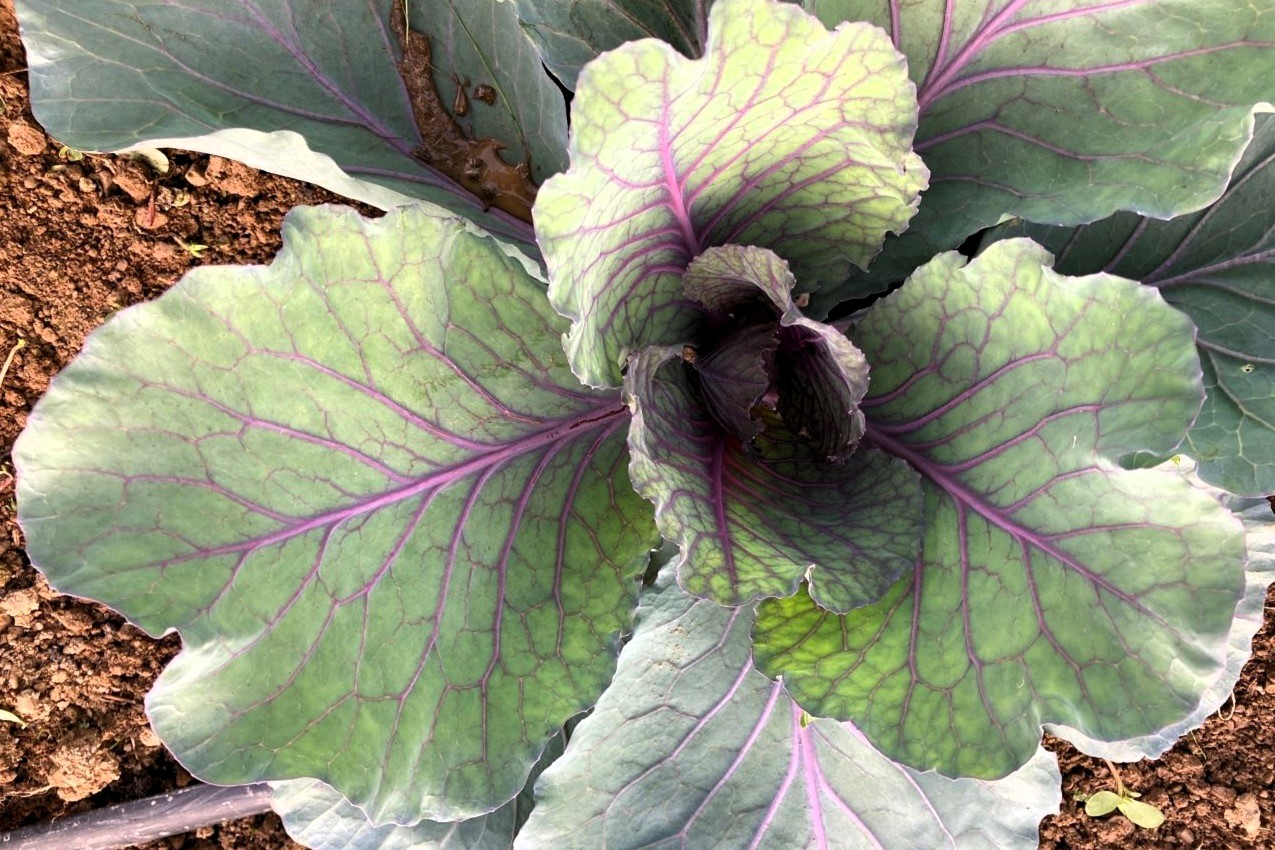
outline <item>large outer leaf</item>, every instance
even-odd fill
[[[922,474],[928,502],[927,535],[917,567],[878,604],[837,617],[819,609],[804,595],[762,603],[756,628],[758,664],[771,676],[780,675],[795,698],[814,714],[854,720],[885,753],[918,768],[935,768],[950,775],[1001,776],[1023,763],[1036,748],[1042,723],[1067,724],[1096,739],[1111,740],[1152,733],[1189,715],[1205,690],[1223,671],[1233,614],[1244,589],[1244,542],[1240,523],[1212,499],[1169,471],[1120,469],[1115,459],[1137,450],[1167,451],[1182,437],[1200,403],[1202,391],[1190,324],[1152,289],[1106,275],[1066,279],[1048,270],[1049,254],[1026,239],[1000,242],[968,265],[955,253],[940,256],[872,310],[852,335],[873,366],[866,441],[907,460]]]
[[[713,0],[566,0],[514,0],[523,26],[535,44],[545,64],[562,83],[572,90],[583,66],[601,53],[642,38],[656,38],[669,44],[685,55],[693,57],[698,56],[703,39],[700,29],[707,23],[707,9]]]
[[[662,587],[644,596],[634,640],[623,651],[614,684],[575,732],[564,756],[544,773],[537,785],[538,801],[516,847],[626,850],[630,848],[868,848],[913,849],[1035,848],[1039,819],[1057,810],[1059,777],[1053,757],[1042,750],[1016,775],[993,784],[917,773],[883,758],[851,725],[809,718],[775,685],[753,669],[750,659],[750,609],[729,610],[685,596],[666,575]]]
[[[850,261],[863,265],[877,251],[886,232],[902,230],[913,213],[927,170],[910,151],[916,109],[901,57],[878,30],[866,25],[849,26],[830,34],[800,9],[769,0],[723,0],[712,8],[705,58],[691,61],[654,39],[633,43],[600,57],[583,71],[573,105],[570,170],[544,183],[535,206],[536,232],[551,276],[550,297],[557,309],[575,320],[566,344],[575,373],[592,386],[619,386],[623,358],[644,345],[688,342],[698,318],[682,293],[681,276],[689,261],[707,247],[729,243],[767,247],[788,260],[803,290],[844,274]]]
[[[557,321],[523,261],[468,225],[409,208],[373,222],[336,208],[296,210],[285,225],[285,250],[269,268],[199,268],[159,301],[123,312],[98,331],[37,407],[15,449],[22,522],[32,560],[63,591],[104,601],[153,634],[179,629],[186,648],[162,675],[147,703],[156,730],[194,773],[219,784],[310,776],[326,780],[380,821],[468,816],[492,810],[517,793],[546,741],[568,717],[591,705],[607,683],[654,535],[647,506],[633,494],[624,470],[627,412],[616,396],[582,391],[562,362]]]
[[[997,229],[997,238],[1027,234],[1057,253],[1056,269],[1069,275],[1105,271],[1158,287],[1167,301],[1190,316],[1199,330],[1198,344],[1208,398],[1189,434],[1184,449],[1200,462],[1200,477],[1233,492],[1254,495],[1275,492],[1275,120],[1264,115],[1227,191],[1209,209],[1168,222],[1153,221],[1127,212],[1083,227],[1066,229],[1022,223]]]
[[[312,850],[509,850],[516,834],[526,820],[534,804],[532,785],[546,766],[561,755],[565,736],[559,734],[554,736],[530,775],[527,784],[519,795],[492,813],[467,820],[451,822],[423,821],[413,826],[389,824],[374,826],[361,811],[338,793],[317,780],[294,780],[271,784],[271,807],[279,814],[290,837]]]
[[[1269,0],[915,0],[806,0],[825,23],[868,19],[887,29],[908,59],[921,108],[916,148],[932,171],[931,186],[906,237],[888,244],[882,260],[883,281],[896,280],[940,250],[955,247],[965,237],[1011,213],[1029,220],[1071,225],[1092,221],[1123,209],[1163,219],[1202,207],[1222,191],[1252,131],[1251,106],[1272,99],[1275,59],[1275,5]]]
[[[920,483],[906,464],[875,450],[860,450],[842,466],[820,464],[805,442],[773,426],[759,439],[760,451],[750,451],[721,428],[696,392],[691,369],[680,359],[680,349],[649,349],[632,358],[625,387],[634,416],[629,437],[633,486],[655,504],[657,525],[664,537],[680,546],[675,569],[685,591],[724,605],[740,605],[763,597],[791,595],[805,579],[821,604],[841,612],[877,600],[915,559],[922,531]]]
[[[1238,498],[1200,483],[1194,476],[1194,466],[1189,459],[1181,458],[1169,462],[1166,468],[1179,468],[1193,484],[1209,492],[1240,517],[1245,527],[1248,556],[1244,597],[1238,606],[1229,639],[1225,673],[1204,693],[1198,707],[1183,721],[1149,736],[1116,742],[1095,741],[1067,727],[1047,726],[1051,733],[1067,739],[1088,755],[1122,761],[1135,761],[1145,758],[1158,758],[1172,747],[1180,737],[1199,727],[1229,701],[1244,666],[1252,654],[1252,640],[1263,624],[1268,587],[1275,581],[1275,513],[1266,498]]]
[[[87,150],[116,150],[136,145],[169,146],[233,156],[257,167],[304,179],[387,208],[419,197],[464,215],[503,235],[530,243],[528,225],[492,210],[413,154],[422,141],[396,61],[401,50],[390,24],[391,0],[316,5],[295,0],[196,0],[179,4],[157,0],[17,0],[29,60],[33,107],[39,121],[62,142]],[[412,27],[430,36],[434,48],[435,82],[452,103],[453,74],[492,86],[498,94],[494,105],[473,101],[468,120],[480,134],[490,134],[510,147],[506,158],[516,163],[528,149],[539,178],[564,168],[566,121],[562,100],[519,27],[513,6],[496,0],[413,0],[408,12]]]

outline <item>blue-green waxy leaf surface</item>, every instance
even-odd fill
[[[713,0],[569,0],[514,0],[523,27],[536,46],[545,64],[562,83],[573,90],[582,67],[601,53],[618,47],[626,42],[654,38],[669,44],[685,55],[697,57],[704,39],[708,8]]]
[[[1275,492],[1275,119],[1261,115],[1253,140],[1237,168],[1229,187],[1217,202],[1202,211],[1163,223],[1126,212],[1082,227],[1068,229],[1021,223],[998,229],[997,238],[1027,234],[1057,253],[1056,270],[1067,274],[1114,273],[1156,287],[1169,303],[1186,313],[1196,325],[1207,399],[1182,448],[1198,461],[1202,479],[1236,493],[1259,495]]]
[[[584,68],[572,107],[571,168],[542,185],[535,207],[536,234],[550,273],[550,298],[558,310],[575,321],[565,344],[575,373],[590,386],[619,386],[624,359],[642,346],[681,344],[693,333],[698,320],[683,291],[680,278],[688,263],[706,248],[724,243],[767,247],[788,261],[802,288],[843,277],[851,262],[863,265],[876,253],[887,231],[902,231],[913,213],[928,172],[910,148],[915,122],[915,95],[901,57],[876,27],[850,24],[831,33],[797,7],[769,0],[722,0],[712,7],[704,58],[690,61],[662,42],[644,39],[605,54]]]
[[[426,821],[410,826],[391,824],[373,825],[362,811],[328,786],[316,780],[293,780],[271,784],[271,807],[279,814],[290,837],[311,850],[508,850],[534,805],[532,786],[544,767],[560,756],[564,745],[564,735],[553,736],[520,795],[489,814],[453,822]]]
[[[491,812],[518,793],[548,740],[568,718],[591,705],[607,684],[654,536],[648,506],[633,493],[625,471],[628,412],[617,395],[582,390],[564,363],[559,341],[562,330],[525,258],[464,222],[408,208],[373,222],[333,207],[294,211],[285,225],[285,249],[270,267],[198,269],[158,301],[122,312],[97,332],[36,408],[15,449],[22,523],[32,561],[63,591],[104,601],[153,634],[178,629],[185,646],[147,699],[158,734],[195,774],[219,784],[312,777],[324,780],[381,822],[461,818]]]
[[[956,247],[963,238],[1009,214],[1033,221],[1076,226],[1126,209],[1163,219],[1200,208],[1221,193],[1253,129],[1252,106],[1272,99],[1275,72],[1275,5],[1269,0],[972,0],[952,3],[947,0],[806,0],[825,24],[866,19],[886,29],[907,58],[911,78],[917,83],[921,117],[915,147],[932,171],[931,186],[907,235],[887,243],[873,278],[882,285],[898,280],[940,250]]]
[[[1002,776],[1024,762],[1036,748],[1042,723],[1066,724],[1097,740],[1114,740],[1152,733],[1189,715],[1225,666],[1233,615],[1244,590],[1244,542],[1241,525],[1222,506],[1169,471],[1120,469],[1118,458],[1136,451],[1169,451],[1183,437],[1201,403],[1203,392],[1190,323],[1149,287],[1106,275],[1068,279],[1049,270],[1050,254],[1027,240],[1007,240],[968,264],[955,252],[938,257],[871,310],[850,335],[872,364],[865,442],[907,461],[922,474],[927,501],[927,535],[916,566],[882,601],[840,617],[820,609],[805,594],[761,603],[755,634],[758,664],[813,714],[853,720],[885,754],[918,768],[934,768],[949,775]]]
[[[1041,750],[1015,775],[994,783],[914,772],[883,757],[851,725],[809,717],[775,684],[754,669],[750,657],[751,608],[727,609],[685,596],[666,573],[657,589],[644,595],[633,640],[622,653],[615,681],[593,713],[578,725],[563,757],[545,771],[537,785],[537,803],[515,847],[572,850],[659,848],[765,848],[776,850],[883,848],[894,850],[1028,850],[1037,846],[1037,827],[1042,816],[1057,811],[1059,776],[1053,756]]]
[[[1114,742],[1097,741],[1067,727],[1052,725],[1046,731],[1071,741],[1078,749],[1092,756],[1120,761],[1135,761],[1145,758],[1158,758],[1170,749],[1182,736],[1201,726],[1230,700],[1243,668],[1252,655],[1252,640],[1263,625],[1268,588],[1275,579],[1275,514],[1266,498],[1237,497],[1202,483],[1195,474],[1195,464],[1184,456],[1165,463],[1164,468],[1180,472],[1195,486],[1207,492],[1238,516],[1244,524],[1248,555],[1244,596],[1237,608],[1229,637],[1225,673],[1205,691],[1197,708],[1180,722],[1150,735]]]
[[[117,150],[132,146],[177,147],[233,157],[254,166],[311,182],[385,208],[422,199],[462,214],[505,237],[531,244],[530,225],[492,209],[434,168],[417,153],[424,142],[398,62],[403,51],[391,0],[317,4],[295,0],[194,0],[178,4],[161,0],[18,0],[17,9],[29,58],[33,110],[38,120],[61,142],[86,150]],[[480,138],[493,138],[507,147],[502,155],[512,165],[529,156],[536,181],[565,167],[566,115],[563,100],[519,26],[513,5],[495,0],[413,0],[404,8],[412,30],[430,38],[434,84],[461,126]],[[456,81],[469,84],[467,110],[457,110]],[[493,89],[490,105],[473,95],[479,84]]]

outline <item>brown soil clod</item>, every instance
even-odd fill
[[[47,775],[47,781],[61,799],[70,802],[79,801],[99,792],[120,777],[120,762],[112,753],[92,744],[68,744],[59,747],[52,756],[52,765]]]
[[[44,134],[27,123],[19,121],[9,124],[7,131],[8,143],[20,153],[27,156],[35,156],[40,154],[45,150],[46,142]]]
[[[485,207],[495,207],[529,223],[537,188],[532,180],[529,157],[516,164],[507,163],[499,153],[506,147],[496,139],[471,139],[447,110],[433,82],[431,45],[428,37],[409,28],[405,17],[404,0],[394,0],[390,14],[391,26],[399,42],[402,54],[397,66],[408,94],[422,144],[414,153],[420,161],[443,173],[483,202]],[[457,79],[457,97],[454,105],[455,115],[463,117],[470,109],[463,82]]]

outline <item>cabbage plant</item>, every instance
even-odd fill
[[[210,783],[275,782],[274,804],[297,839],[315,848],[1035,847],[1038,820],[1058,806],[1059,776],[1042,728],[1112,760],[1157,756],[1226,700],[1260,620],[1273,542],[1252,497],[1275,489],[1275,124],[1265,117],[1275,78],[1275,5],[1269,0],[913,0],[682,0],[259,2],[251,0],[18,0],[36,115],[59,140],[82,149],[176,146],[231,156],[391,210],[375,221],[336,206],[294,210],[269,267],[198,267],[161,298],[110,318],[39,402],[16,448],[20,516],[32,561],[60,591],[103,601],[152,634],[180,631],[184,647],[147,698],[153,727],[186,768]],[[1199,482],[1160,462],[1182,452],[1198,465]]]

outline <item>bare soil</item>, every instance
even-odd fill
[[[187,269],[206,263],[267,263],[278,248],[281,217],[294,205],[341,201],[320,189],[268,176],[223,159],[175,153],[168,173],[159,176],[143,163],[66,151],[36,125],[27,106],[25,63],[10,0],[0,0],[0,365],[13,350],[12,365],[0,381],[0,704],[27,724],[0,721],[0,831],[170,790],[193,781],[161,746],[143,714],[142,699],[155,677],[180,646],[175,635],[156,642],[105,608],[52,592],[27,561],[14,515],[12,466],[7,457],[31,407],[56,373],[77,353],[86,335],[116,310],[159,295]],[[1108,767],[1052,740],[1064,771],[1063,811],[1042,826],[1042,847],[1051,850],[1090,848],[1275,848],[1275,635],[1269,618],[1232,703],[1158,762],[1119,767],[1125,784],[1164,811],[1168,821],[1156,830],[1141,830],[1119,815],[1094,820],[1085,816],[1077,797],[1115,786]],[[274,816],[263,816],[145,845],[152,850],[272,850],[295,848]]]

